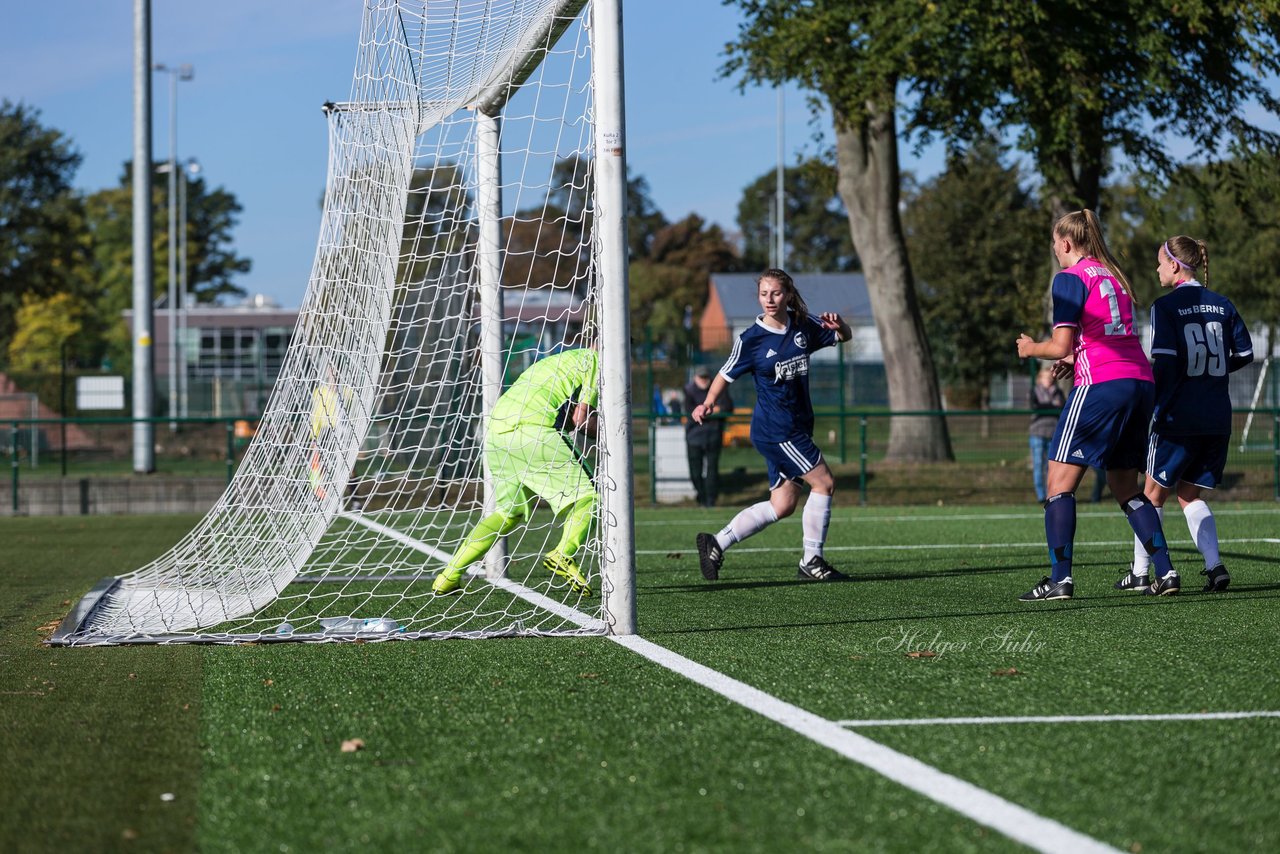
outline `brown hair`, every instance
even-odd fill
[[[809,310],[805,301],[799,292],[791,276],[781,269],[777,268],[771,268],[766,270],[757,278],[757,289],[764,280],[771,279],[779,283],[782,287],[786,296],[786,308],[794,311],[799,315],[809,315]]]
[[[1085,209],[1065,214],[1055,224],[1053,230],[1055,236],[1068,238],[1076,246],[1081,248],[1086,256],[1094,258],[1102,262],[1119,283],[1135,305],[1140,305],[1132,287],[1106,246],[1099,221],[1093,211]]]
[[[1208,285],[1208,254],[1206,242],[1184,235],[1180,235],[1169,238],[1163,245],[1163,250],[1183,268],[1195,274],[1198,269],[1203,271],[1202,284]]]

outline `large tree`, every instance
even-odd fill
[[[1280,161],[1256,154],[1221,166],[1185,166],[1164,182],[1128,182],[1108,189],[1104,199],[1123,215],[1112,218],[1112,246],[1141,296],[1148,301],[1161,295],[1154,274],[1157,249],[1168,237],[1182,233],[1206,241],[1209,252],[1208,285],[1232,299],[1248,322],[1265,324],[1274,330],[1280,326],[1280,211]],[[1255,342],[1258,354],[1267,352],[1266,342]]]
[[[890,405],[897,410],[940,410],[941,399],[933,360],[920,312],[899,211],[901,182],[896,114],[899,83],[915,74],[917,46],[941,41],[946,27],[940,17],[921,14],[926,4],[905,0],[881,3],[852,3],[847,0],[812,0],[803,4],[776,0],[724,0],[742,8],[746,15],[735,41],[729,44],[725,74],[738,75],[744,83],[796,81],[831,107],[839,193],[846,208],[854,246],[861,261],[885,359]],[[940,417],[892,418],[887,458],[900,461],[927,461],[953,458],[945,420]]]
[[[572,155],[560,159],[553,165],[548,196],[535,206],[521,209],[503,222],[506,245],[503,280],[505,286],[570,287],[580,290],[587,284],[584,276],[591,247],[589,237],[595,211],[591,206],[594,175],[591,160]],[[654,235],[668,223],[652,199],[646,178],[628,173],[627,208],[629,254],[632,259],[648,257]]]
[[[1039,329],[1042,321],[1040,303],[1049,270],[1044,248],[1042,215],[1016,166],[1003,166],[999,146],[988,140],[950,163],[944,173],[905,193],[904,223],[913,260],[921,282],[921,299],[927,331],[938,360],[940,376],[948,386],[948,403],[963,410],[985,406],[990,377],[1013,366],[1017,360],[1010,342],[1018,329]]]
[[[71,293],[58,293],[46,299],[41,299],[29,293],[25,297],[15,319],[16,330],[9,347],[9,367],[15,372],[55,374],[60,370],[64,349],[73,354],[83,327],[82,318],[85,313],[83,302]]]
[[[847,212],[837,190],[837,172],[834,164],[821,157],[814,157],[784,169],[785,265],[789,272],[840,272],[857,270],[858,264],[851,237]],[[776,195],[776,171],[770,170],[756,179],[745,188],[738,206],[737,222],[743,238],[743,263],[746,268],[762,270],[768,266],[773,254]]]
[[[675,340],[683,338],[685,322],[701,311],[708,289],[709,275],[718,272],[729,272],[741,269],[741,262],[719,225],[706,223],[698,214],[690,214],[684,219],[661,228],[652,236],[648,256],[633,259],[629,268],[630,298],[634,329],[638,332],[648,326],[653,338]]]
[[[933,0],[909,4],[919,19],[941,23],[915,53],[912,87],[918,99],[909,121],[910,128],[945,135],[955,146],[984,137],[993,127],[1016,133],[1018,146],[1033,155],[1043,183],[1042,199],[1055,216],[1080,207],[1097,208],[1112,152],[1118,150],[1138,169],[1169,177],[1179,165],[1170,152],[1170,141],[1183,139],[1212,161],[1242,151],[1280,152],[1280,137],[1250,120],[1257,107],[1274,117],[1280,110],[1273,82],[1280,71],[1280,1],[1262,0],[1217,3],[1189,0],[1004,0],[976,5],[966,0]]]
[[[57,293],[82,291],[85,244],[79,239],[80,203],[70,184],[82,159],[64,134],[40,123],[38,111],[6,100],[0,101],[0,354],[7,353],[23,298],[45,299]]]

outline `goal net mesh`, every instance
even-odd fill
[[[598,519],[576,559],[591,585],[590,596],[543,568],[541,557],[558,543],[562,522],[546,503],[534,501],[528,519],[470,568],[458,593],[434,595],[431,583],[474,525],[493,509],[493,485],[486,482],[486,411],[523,370],[551,354],[596,344],[598,297],[592,247],[594,138],[589,3],[562,0],[367,0],[350,101],[325,105],[331,147],[318,247],[294,336],[255,435],[226,492],[202,521],[170,551],[135,572],[105,581],[82,621],[60,641],[69,644],[185,641],[332,640],[607,632]],[[607,449],[581,431],[564,434],[587,471],[596,472]],[[496,130],[497,155],[485,154],[485,125]]]

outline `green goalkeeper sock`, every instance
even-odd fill
[[[504,536],[514,530],[519,523],[520,518],[510,518],[501,513],[496,512],[481,520],[470,532],[454,554],[443,572],[447,577],[456,578],[461,575],[465,568],[484,556],[500,536]]]
[[[572,558],[585,541],[593,521],[597,504],[597,496],[591,495],[580,499],[567,510],[561,539],[555,550],[564,556]]]

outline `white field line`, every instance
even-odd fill
[[[505,578],[487,578],[482,569],[475,569],[467,574],[482,578],[496,587],[512,595],[525,600],[564,619],[589,630],[604,631],[605,625],[603,621],[561,603],[523,585]],[[360,516],[341,512],[340,517],[363,525],[387,537],[447,564],[450,555],[405,534]]]
[[[890,544],[843,546],[825,546],[824,552],[943,550],[957,550],[1044,549],[1046,543],[1042,540],[1022,543],[957,543],[935,544]],[[1220,544],[1280,544],[1280,538],[1265,538],[1226,538],[1218,540]],[[795,547],[746,547],[736,546],[731,550],[735,553],[754,553],[795,552]],[[1133,546],[1133,539],[1118,541],[1076,541],[1075,546],[1101,547]],[[655,550],[637,550],[636,555],[667,555],[679,549],[659,549]],[[1171,544],[1176,548],[1184,544],[1175,542]]]
[[[413,549],[434,558],[446,565],[451,556],[421,541],[411,537],[399,531],[376,522],[362,515],[353,514],[348,512],[342,512],[337,515],[348,521],[358,523],[387,537],[408,546]]]
[[[618,644],[720,695],[898,783],[1037,851],[1048,852],[1113,852],[1117,850],[1099,841],[872,740],[848,731],[835,722],[823,718],[637,636],[609,636]]]
[[[830,524],[892,522],[923,522],[936,523],[996,520],[1043,520],[1043,511],[1011,513],[977,514],[973,513],[884,515],[860,514],[832,516]],[[708,520],[697,518],[676,518],[668,520],[636,520],[636,527],[654,526],[669,527],[706,527]],[[1220,509],[1214,508],[1214,516],[1280,515],[1280,509],[1263,508],[1235,509],[1228,508]],[[1116,518],[1116,507],[1108,510],[1079,511],[1077,518]],[[1180,510],[1175,507],[1169,507],[1169,516],[1180,515]],[[730,508],[724,508],[727,514]]]
[[[1058,716],[962,717],[946,718],[842,720],[833,722],[839,726],[848,728],[947,725],[968,725],[1058,723],[1091,723],[1153,721],[1231,720],[1255,718],[1271,718],[1280,717],[1280,711],[1246,711],[1237,712],[1098,715]]]
[[[830,721],[639,637],[610,635],[608,639],[718,694],[912,790],[946,806],[1039,852],[1118,852],[1114,848],[929,765],[843,728],[839,723]],[[517,583],[485,578],[489,582],[584,626],[599,622],[595,618],[547,598]],[[390,528],[347,514],[342,515],[426,554],[447,561],[448,555]]]

